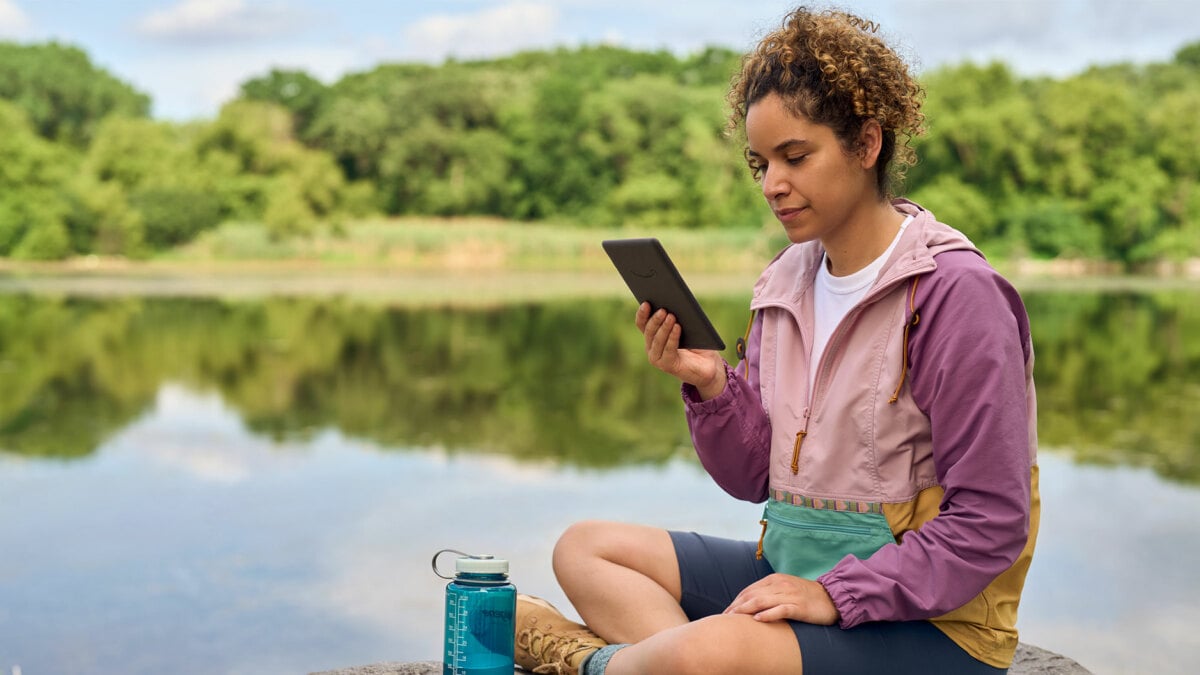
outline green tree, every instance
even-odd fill
[[[582,144],[597,161],[593,191],[596,195],[595,213],[588,213],[590,221],[609,225],[625,224],[642,227],[700,227],[746,223],[746,216],[728,211],[726,202],[745,207],[756,190],[741,159],[724,135],[724,118],[719,89],[688,87],[664,76],[640,74],[627,79],[611,81],[587,95],[581,112]]]
[[[1180,48],[1174,55],[1174,62],[1181,65],[1193,68],[1200,68],[1200,41],[1193,42]]]
[[[979,188],[965,182],[951,173],[944,173],[922,186],[911,194],[912,199],[932,211],[939,220],[949,224],[962,232],[978,245],[985,246],[993,237],[997,230],[998,220],[992,204]]]
[[[1153,251],[1153,241],[1163,228],[1164,218],[1162,210],[1170,185],[1169,178],[1150,157],[1140,157],[1121,166],[1111,179],[1103,182],[1088,196],[1089,216],[1103,228],[1104,247],[1109,259],[1131,264],[1147,262]]]
[[[909,180],[914,190],[944,174],[952,174],[959,180],[974,187],[995,204],[1026,189],[1038,178],[1039,170],[1033,151],[1039,130],[1034,107],[1027,90],[1005,65],[994,63],[984,67],[968,64],[935,72],[923,80],[929,91],[925,108],[929,132],[916,145],[922,161],[910,171]]]
[[[424,66],[382,66],[370,72],[348,76],[331,88],[329,103],[312,125],[311,137],[316,145],[331,152],[350,179],[366,179],[376,183],[382,207],[389,213],[474,214],[510,215],[511,153],[509,137],[501,131],[505,105],[519,91],[522,77],[506,70],[451,63],[439,68]]]
[[[150,102],[148,97],[91,62],[87,55],[80,49],[55,43],[23,45],[0,41],[0,99],[7,99],[24,110],[37,133],[45,138],[70,144],[78,148],[87,146],[99,121],[112,113],[143,117],[148,113]]]
[[[138,232],[132,232],[132,220],[123,220],[127,234],[118,237],[112,225],[102,228],[96,248],[100,252],[135,254],[135,244],[143,243],[153,250],[160,250],[188,242],[200,233],[216,226],[224,217],[226,209],[218,190],[220,176],[224,167],[220,162],[204,163],[196,148],[202,125],[180,125],[147,119],[112,116],[101,123],[85,158],[84,169],[99,184],[88,189],[93,192],[111,188],[118,191],[111,196],[112,203],[120,202],[133,212]],[[91,223],[85,230],[95,233],[99,226]],[[103,203],[98,199],[91,199],[95,207]],[[121,241],[118,251],[113,249]]]
[[[65,257],[71,250],[65,223],[68,208],[63,198],[69,178],[78,162],[77,156],[64,147],[45,140],[34,132],[23,110],[5,101],[0,101],[0,191],[0,254],[26,258],[49,259]]]
[[[307,138],[309,134],[309,128],[328,100],[329,94],[329,87],[302,70],[292,70],[272,69],[267,75],[246,81],[240,86],[240,95],[243,99],[277,104],[289,110],[292,114],[294,128],[298,137]]]
[[[270,214],[270,229],[276,234],[297,234],[307,232],[318,219],[333,217],[340,207],[345,185],[343,176],[329,155],[303,146],[294,136],[291,117],[287,110],[274,104],[251,101],[235,101],[223,107],[218,119],[198,132],[195,151],[203,166],[214,175],[224,214],[229,217],[258,219]]]
[[[86,173],[80,173],[70,181],[70,192],[66,196],[68,208],[65,221],[70,240],[70,250],[76,253],[92,253],[133,257],[142,257],[148,252],[144,245],[146,239],[143,224],[147,214],[131,206],[127,191],[118,183],[101,181]],[[174,204],[172,208],[178,208],[180,204]],[[152,216],[148,220],[155,222]]]
[[[1071,201],[1046,197],[1017,200],[999,215],[1005,221],[1010,241],[1015,245],[1023,245],[1028,253],[1038,258],[1102,259],[1104,253],[1101,229],[1092,225],[1086,214]]]

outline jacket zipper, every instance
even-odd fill
[[[800,453],[804,439],[807,435],[810,411],[817,406],[818,396],[822,389],[822,374],[829,355],[840,341],[851,318],[861,313],[863,307],[891,290],[894,285],[902,282],[910,277],[927,271],[923,267],[919,269],[909,269],[897,274],[893,274],[870,290],[844,317],[826,345],[815,374],[813,390],[810,395],[810,406],[804,409],[802,428],[797,432],[793,448],[793,454],[790,468],[793,475],[798,475]],[[783,304],[777,304],[781,308],[790,312],[792,308]],[[756,307],[752,304],[752,312],[769,305]]]
[[[819,362],[816,366],[813,389],[810,395],[810,407],[804,410],[804,427],[798,434],[793,454],[792,473],[798,475],[798,466],[799,448],[807,431],[810,409],[816,408],[825,387],[823,375],[831,354],[835,352],[847,331],[847,327],[861,314],[865,307],[890,291],[894,286],[919,273],[915,270],[910,270],[901,274],[891,276],[868,291],[864,297],[849,310],[839,323],[826,345]]]
[[[798,529],[816,531],[832,532],[846,534],[869,535],[873,532],[872,528],[860,526],[831,524],[820,524],[808,523],[794,520],[783,517],[776,514],[772,514],[768,518],[781,524]],[[766,526],[763,527],[765,533]]]
[[[769,518],[783,525],[802,530],[829,532],[864,536],[868,536],[873,533],[871,528],[846,525],[804,523],[785,518],[778,515],[774,515]],[[764,542],[769,523],[768,518],[764,517],[760,522],[762,527],[755,555],[757,560],[762,560],[764,556]]]

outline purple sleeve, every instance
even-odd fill
[[[747,343],[746,360],[734,368],[726,365],[727,382],[723,391],[712,399],[703,402],[694,386],[683,384],[682,393],[686,406],[686,415],[694,446],[701,463],[717,484],[733,497],[750,502],[762,502],[767,498],[768,490],[770,443],[771,434],[769,420],[762,406],[759,393],[757,364],[762,321],[756,320]],[[748,362],[750,371],[743,377]]]
[[[1031,492],[1031,474],[1025,370],[1031,351],[1027,316],[1016,290],[972,252],[948,252],[937,256],[938,270],[919,280],[916,307],[921,319],[910,335],[910,385],[913,398],[930,419],[937,479],[945,491],[936,517],[863,561],[848,555],[820,579],[840,613],[843,629],[868,621],[928,619],[956,609],[976,595],[1016,560],[1027,542]]]

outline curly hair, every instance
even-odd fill
[[[830,127],[847,151],[855,151],[862,126],[869,118],[878,121],[883,131],[883,142],[877,164],[876,188],[882,197],[891,196],[891,179],[902,180],[905,169],[917,160],[909,141],[924,132],[924,116],[920,110],[925,93],[910,74],[904,60],[877,36],[878,25],[851,14],[832,10],[815,12],[801,6],[787,15],[779,29],[766,35],[754,50],[743,56],[741,71],[734,78],[727,98],[730,106],[729,129],[732,133],[742,128],[749,107],[773,92],[779,96],[789,111]],[[760,174],[752,164],[751,170],[757,180]]]

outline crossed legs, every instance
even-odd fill
[[[589,628],[610,643],[628,643],[632,646],[619,651],[608,664],[607,675],[630,675],[648,673],[696,674],[715,675],[753,672],[768,675],[801,675],[801,658],[796,638],[788,622],[761,623],[746,615],[716,615],[690,622],[680,606],[682,591],[679,567],[671,537],[665,530],[639,525],[587,520],[569,527],[560,539],[554,551],[553,566],[560,585]]]

